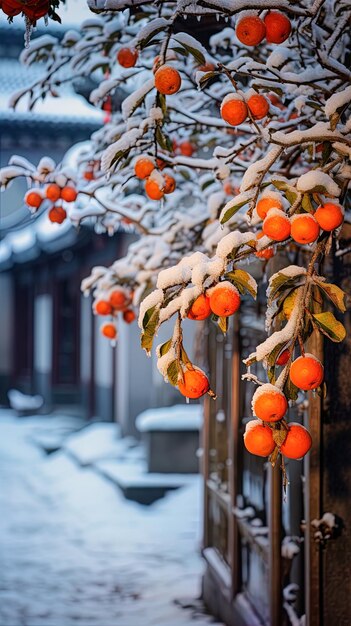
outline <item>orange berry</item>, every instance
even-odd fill
[[[305,391],[318,388],[322,383],[324,375],[324,370],[323,366],[319,360],[311,354],[305,354],[305,356],[300,356],[291,364],[290,373],[290,381],[297,387]]]
[[[288,408],[287,400],[283,392],[275,386],[269,383],[267,383],[257,388],[252,399],[252,410],[254,415],[263,421],[274,422],[281,420],[284,416]]]
[[[271,428],[267,426],[262,425],[259,421],[254,419],[247,423],[244,435],[244,444],[247,450],[252,454],[264,457],[268,456],[273,452],[275,445]]]
[[[126,293],[122,290],[115,289],[110,295],[109,300],[109,301],[112,307],[117,310],[122,310],[128,305],[130,301]]]
[[[112,308],[111,303],[105,300],[99,300],[94,304],[95,312],[99,315],[103,315],[101,316],[110,315],[112,312]]]
[[[164,194],[168,194],[173,193],[176,187],[176,183],[174,178],[168,174],[164,174],[163,176],[164,180],[164,186],[163,190]]]
[[[65,186],[61,191],[61,197],[64,201],[69,202],[74,202],[76,199],[78,194],[77,193],[76,189],[70,186]]]
[[[67,215],[66,210],[59,206],[54,206],[49,210],[48,217],[51,222],[61,224],[66,219]]]
[[[257,94],[252,96],[248,99],[247,103],[249,110],[252,116],[255,120],[260,120],[264,118],[268,114],[269,110],[269,104],[268,100],[262,94]]]
[[[224,281],[219,283],[207,292],[210,300],[210,306],[213,313],[220,317],[227,317],[235,313],[238,309],[240,305],[240,294],[236,287],[228,281]]]
[[[263,231],[266,236],[275,241],[282,241],[286,239],[290,236],[291,226],[290,219],[279,209],[274,208],[269,210],[265,219],[263,223]]]
[[[139,158],[136,162],[134,166],[134,170],[136,177],[140,179],[144,179],[148,177],[155,168],[154,162],[150,159],[145,157],[146,158]]]
[[[123,319],[126,323],[131,324],[136,318],[136,316],[133,310],[132,309],[128,309],[123,312]]]
[[[56,202],[61,196],[61,189],[57,184],[53,183],[50,184],[45,188],[46,197],[53,202]]]
[[[264,22],[266,29],[266,37],[267,43],[273,43],[280,44],[284,42],[289,36],[291,31],[291,23],[288,17],[280,12],[274,11],[269,11],[264,18]]]
[[[288,362],[290,357],[290,353],[289,349],[286,349],[281,352],[276,361],[276,365],[280,366],[284,366]]]
[[[171,95],[179,91],[181,84],[181,78],[180,74],[178,70],[168,65],[163,65],[156,71],[155,76],[155,86],[157,90],[161,93],[165,95]]]
[[[146,193],[150,199],[156,200],[160,200],[164,195],[164,191],[160,187],[157,181],[153,179],[149,178],[146,181],[145,185],[145,189]]]
[[[315,218],[322,229],[329,232],[337,228],[342,224],[344,217],[343,210],[340,205],[329,202],[323,205],[319,206],[314,215]]]
[[[283,204],[279,195],[275,192],[271,192],[271,194],[268,194],[261,197],[256,206],[256,210],[259,217],[263,220],[267,217],[268,211],[273,208],[279,209],[283,209]]]
[[[288,431],[285,441],[280,447],[281,454],[291,459],[300,459],[307,454],[312,445],[312,439],[308,430],[304,426],[293,422],[289,424]]]
[[[196,321],[207,319],[211,313],[210,300],[206,294],[202,294],[196,298],[196,299],[192,304],[188,312],[187,317],[192,320],[198,320]]]
[[[125,48],[120,48],[117,54],[117,60],[122,67],[127,68],[134,67],[136,63],[138,58],[138,54],[137,50],[132,48],[124,47]]]
[[[222,119],[232,126],[237,126],[244,122],[247,117],[248,111],[246,102],[242,99],[234,94],[229,94],[231,95],[225,97],[221,105],[220,111]]]
[[[215,67],[213,63],[208,62],[200,66],[196,67],[196,71],[207,72],[214,71],[215,69]]]
[[[27,205],[34,208],[39,208],[43,200],[42,196],[41,195],[38,191],[28,190],[26,194],[25,195],[24,200]]]
[[[115,325],[111,323],[106,323],[102,325],[100,330],[102,334],[106,337],[110,339],[115,339],[117,335],[117,329]]]
[[[274,249],[270,247],[263,250],[260,250],[255,253],[255,256],[263,259],[268,260],[274,256]],[[258,240],[265,236],[263,232],[261,232],[256,235],[256,240]]]
[[[194,147],[191,143],[190,141],[184,141],[180,143],[178,147],[180,152],[183,156],[191,157],[193,155],[194,151]]]
[[[157,168],[161,171],[167,166],[167,162],[162,159],[158,158],[157,157],[156,162]]]
[[[257,16],[248,16],[241,19],[238,23],[236,27],[236,35],[240,42],[248,46],[255,46],[259,44],[263,39],[265,37],[266,29],[264,22]]]
[[[85,170],[83,174],[83,178],[86,180],[94,180],[95,178],[94,171],[89,169],[87,170]]]
[[[183,373],[183,381],[179,380],[178,385],[179,391],[186,397],[195,399],[200,397],[209,391],[209,383],[208,379],[202,370],[197,368],[193,370],[188,370]]]
[[[291,236],[297,243],[306,244],[314,242],[318,238],[320,230],[319,225],[315,218],[310,214],[307,213],[305,214],[294,215],[291,220]]]

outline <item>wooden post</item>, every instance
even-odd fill
[[[270,491],[268,518],[269,536],[269,575],[270,579],[269,586],[270,610],[270,626],[282,626],[282,574],[281,553],[282,531],[282,483],[280,463],[278,462],[274,468],[269,464],[269,493]]]
[[[232,593],[233,599],[240,590],[241,584],[241,557],[239,541],[239,533],[237,521],[233,511],[236,504],[237,495],[239,490],[239,470],[238,457],[239,445],[243,444],[239,441],[240,419],[240,389],[241,385],[240,376],[240,330],[239,313],[234,319],[231,373],[232,390],[231,391],[231,410],[229,440],[229,457],[231,461],[231,465],[229,475],[229,484],[231,504],[231,510],[229,518],[229,550],[231,557]]]

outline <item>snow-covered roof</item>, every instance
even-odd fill
[[[0,119],[18,122],[25,120],[45,122],[47,120],[54,121],[66,121],[78,124],[94,123],[101,124],[103,119],[103,112],[90,105],[83,97],[75,93],[70,86],[65,87],[63,95],[58,98],[48,96],[43,100],[38,101],[32,111],[28,111],[27,98],[25,97],[20,100],[15,110],[9,107],[10,99],[14,93],[24,88],[40,78],[43,73],[43,68],[39,65],[25,66],[20,64],[17,60],[10,58],[4,58],[0,66]]]
[[[50,221],[46,212],[34,220],[28,225],[8,233],[0,242],[0,269],[6,269],[12,265],[14,261],[19,262],[26,262],[39,256],[42,251],[49,252],[54,252],[74,243],[77,237],[77,232],[68,219],[60,225]]]

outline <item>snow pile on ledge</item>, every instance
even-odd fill
[[[199,404],[188,405],[184,404],[180,404],[169,407],[155,408],[146,410],[139,414],[136,420],[137,429],[141,432],[160,431],[172,431],[199,430],[202,425],[203,406]]]

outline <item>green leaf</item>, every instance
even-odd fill
[[[206,61],[205,57],[202,52],[198,49],[189,45],[188,43],[184,43],[183,41],[178,41],[176,35],[174,38],[188,53],[192,55],[199,64],[202,65],[206,63]]]
[[[257,295],[257,284],[253,277],[247,272],[241,269],[236,269],[232,271],[225,274],[225,278],[227,279],[235,285],[241,293],[248,292],[255,300]]]
[[[224,334],[226,334],[228,329],[228,317],[226,317],[222,316],[218,318],[218,325],[221,330]]]
[[[157,91],[156,101],[156,105],[161,108],[164,117],[166,115],[167,111],[166,101],[166,97],[162,94],[158,92]]]
[[[297,282],[301,280],[305,275],[303,268],[301,268],[301,274],[296,275],[293,277],[284,274],[284,270],[278,272],[274,279],[269,281],[269,297],[268,302],[271,303],[282,289],[287,289],[295,286]]]
[[[167,376],[169,381],[173,386],[177,386],[178,384],[179,379],[180,375],[180,371],[179,364],[177,360],[171,362],[167,369]]]
[[[290,204],[293,204],[298,196],[298,192],[297,191],[293,186],[288,184],[286,181],[278,180],[271,180],[271,183],[279,190],[284,192],[286,197]]]
[[[171,141],[169,137],[164,134],[159,126],[157,126],[156,131],[156,138],[157,142],[163,150],[170,152],[173,150],[172,142]]]
[[[162,356],[167,353],[170,349],[172,345],[172,338],[171,338],[159,347],[159,352],[160,356]]]
[[[192,365],[191,361],[188,356],[183,346],[181,348],[181,359],[182,363],[186,364],[190,364]]]
[[[328,283],[314,279],[314,281],[318,286],[340,311],[344,313],[346,310],[345,302],[346,294],[344,291],[334,284]]]
[[[343,341],[346,336],[346,330],[342,323],[337,320],[334,315],[330,312],[323,312],[323,313],[312,314],[313,319],[319,330],[333,342],[339,342]]]
[[[138,46],[141,50],[147,46],[150,42],[157,34],[165,29],[166,23],[156,27],[150,32],[148,34],[145,38],[138,42]]]
[[[296,401],[299,391],[300,391],[298,387],[296,387],[291,381],[289,376],[284,386],[283,391],[287,398]]]
[[[208,71],[210,72],[206,72],[200,79],[199,84],[200,88],[204,88],[208,81],[214,78],[220,74],[219,72],[215,71]]]
[[[246,205],[249,201],[249,199],[243,201],[237,204],[235,204],[235,198],[232,205],[226,210],[226,211],[222,217],[221,215],[220,223],[223,224],[227,222],[242,206]]]
[[[147,353],[150,353],[154,337],[159,324],[159,307],[154,306],[145,313],[142,325],[143,325],[143,332],[141,336],[141,347],[146,350]]]
[[[304,193],[302,199],[302,207],[305,211],[309,213],[313,213],[315,211],[314,210],[309,193]]]

